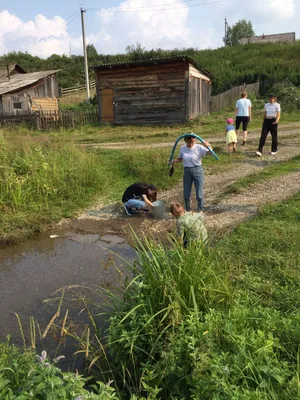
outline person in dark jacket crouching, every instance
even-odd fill
[[[131,216],[133,213],[133,209],[138,209],[136,210],[144,209],[148,210],[147,206],[153,207],[153,202],[157,201],[156,200],[157,192],[157,187],[151,184],[143,183],[134,183],[127,188],[124,193],[122,199],[123,204],[124,202],[124,208],[126,213]]]

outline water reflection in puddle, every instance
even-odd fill
[[[126,242],[123,238],[111,235],[86,234],[65,231],[56,233],[58,237],[51,239],[48,235],[39,237],[16,246],[0,249],[0,311],[1,315],[0,340],[3,340],[9,333],[13,343],[21,344],[21,337],[14,313],[18,313],[22,321],[28,325],[29,317],[33,316],[41,325],[43,330],[57,309],[57,304],[45,304],[44,300],[50,297],[58,289],[68,285],[81,285],[86,286],[97,285],[108,288],[117,288],[123,284],[124,276],[129,276],[126,260],[130,262],[134,258],[135,252]],[[29,336],[27,328],[24,335]]]

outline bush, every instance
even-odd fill
[[[274,92],[277,97],[278,101],[281,105],[284,111],[291,112],[295,111],[299,111],[300,107],[300,86],[298,87],[294,86],[287,78],[286,80],[280,83],[278,83],[274,84],[270,90],[270,92]]]

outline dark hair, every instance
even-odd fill
[[[192,135],[188,135],[184,137],[184,141],[186,142],[188,140],[192,138],[195,138],[195,136],[191,134]]]
[[[152,202],[156,201],[157,195],[157,187],[155,185],[144,183],[138,183],[143,189],[145,193],[151,202]],[[156,192],[151,195],[148,194],[148,190],[149,190]]]
[[[151,185],[151,184],[147,186],[147,192],[150,189],[151,190],[155,192],[151,195],[148,195],[149,199],[151,202],[155,202],[157,198],[157,187],[155,185]]]

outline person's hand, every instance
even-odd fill
[[[206,141],[204,141],[204,145],[207,147],[211,147],[210,143]]]
[[[278,124],[278,121],[276,121],[271,124]]]

